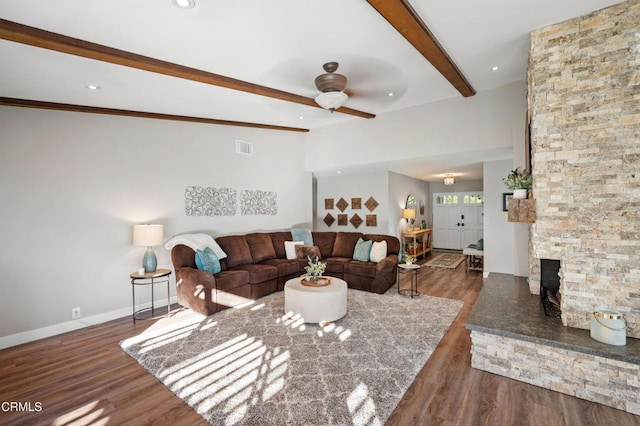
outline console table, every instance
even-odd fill
[[[412,251],[406,250],[409,254],[416,257],[423,256],[428,253],[432,251],[433,242],[432,241],[432,229],[428,228],[426,229],[417,229],[405,232],[404,231],[402,235],[403,239],[402,244],[406,244],[407,240],[411,241],[413,249]]]

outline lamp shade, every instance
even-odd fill
[[[156,246],[162,244],[163,238],[163,225],[157,224],[145,224],[141,225],[135,225],[133,228],[133,245],[138,246],[143,246],[147,247]]]
[[[348,99],[348,95],[341,91],[330,91],[319,94],[315,99],[315,102],[323,108],[332,111],[341,107]]]
[[[403,209],[402,218],[407,219],[415,219],[415,210],[413,209]]]

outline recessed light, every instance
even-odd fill
[[[299,119],[302,120],[305,118],[302,116],[300,116]]]
[[[500,68],[497,66],[493,66],[492,69],[492,71],[496,71]]]
[[[389,97],[393,97],[394,96],[394,92],[390,92],[387,94]]]
[[[340,174],[342,173],[342,171],[338,171],[335,173]]]
[[[172,0],[172,3],[177,7],[184,9],[190,9],[194,7],[195,5],[195,1],[193,0]]]
[[[99,90],[100,88],[101,87],[93,84],[89,84],[85,86],[87,89],[95,91],[95,90]]]

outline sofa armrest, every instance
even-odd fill
[[[398,255],[393,254],[386,257],[378,262],[376,268],[376,273],[379,274],[396,273],[398,261]]]
[[[391,254],[378,262],[376,266],[376,275],[373,281],[372,280],[370,291],[381,294],[385,292],[396,282],[397,274],[398,256],[395,254]]]
[[[180,304],[205,315],[209,315],[217,312],[216,293],[216,279],[214,275],[208,272],[189,267],[183,267],[176,270],[176,293]]]

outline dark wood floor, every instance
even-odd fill
[[[140,333],[153,323],[141,321],[134,325],[129,317],[100,325],[0,351],[0,402],[30,402],[32,410],[37,410],[36,402],[41,404],[43,410],[28,412],[7,412],[0,409],[0,425],[81,425],[85,424],[132,425],[205,425],[201,417],[179,399],[121,350],[118,344],[121,340]],[[463,309],[388,421],[389,425],[640,425],[640,417],[611,408],[470,368],[470,336],[464,325],[482,286],[481,272],[466,273],[462,264],[455,270],[421,268],[418,290],[423,294],[463,300]]]

